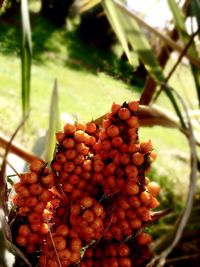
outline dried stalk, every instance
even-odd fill
[[[17,144],[15,143],[11,143],[10,145],[9,152],[14,154],[18,156],[24,160],[25,161],[29,163],[30,163],[34,160],[36,159],[41,160],[39,157],[27,151],[21,147]],[[0,138],[0,147],[4,148],[5,150],[8,145],[9,141],[9,139],[1,135]]]

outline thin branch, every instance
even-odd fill
[[[168,36],[162,33],[154,28],[148,24],[142,19],[136,15],[136,14],[131,11],[120,2],[117,0],[113,0],[117,7],[123,11],[126,15],[128,15],[138,22],[141,25],[157,36],[164,41],[167,45],[171,47],[175,50],[181,53],[182,53],[184,49],[175,42]],[[192,64],[200,68],[200,61],[189,54],[186,53],[185,55]]]

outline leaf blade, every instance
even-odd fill
[[[122,46],[130,64],[134,63],[132,62],[130,50],[128,45],[128,41],[126,37],[126,34],[120,22],[117,10],[112,0],[103,0],[102,3],[102,5],[109,21],[118,38],[122,45]]]
[[[46,151],[45,155],[45,159],[49,165],[53,157],[55,149],[56,141],[55,133],[61,128],[60,118],[59,111],[59,100],[58,91],[57,80],[55,80],[52,94],[51,99],[49,117],[49,127],[47,137]]]
[[[31,87],[30,89],[31,75],[31,57],[32,53],[31,34],[30,21],[27,0],[22,0],[21,3],[21,28],[22,32],[21,43],[21,69],[22,89],[21,95],[22,99],[22,106],[23,118],[29,112],[30,108],[30,93]]]

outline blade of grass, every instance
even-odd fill
[[[51,161],[52,161],[55,150],[56,142],[56,138],[55,134],[61,127],[59,111],[59,102],[58,91],[57,80],[55,80],[51,100],[50,106],[49,121],[49,126],[47,138],[46,151],[46,156],[45,158],[49,165]]]
[[[30,92],[31,72],[31,56],[32,52],[31,35],[30,21],[27,0],[21,0],[21,26],[22,31],[21,50],[21,58],[22,88],[22,105],[23,117],[29,112],[30,108]]]
[[[129,47],[128,45],[128,41],[126,35],[126,34],[122,25],[119,18],[115,5],[114,5],[112,0],[103,0],[102,3],[102,5],[109,21],[119,40],[122,46],[130,64],[134,63],[132,61],[132,60]]]

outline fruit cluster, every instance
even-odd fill
[[[25,252],[29,254],[39,251],[40,255],[39,263],[41,267],[49,266],[54,267],[60,266],[64,267],[78,265],[82,267],[100,267],[115,266],[119,267],[144,266],[144,255],[149,255],[148,246],[151,241],[150,235],[143,232],[143,228],[151,221],[151,210],[159,206],[157,198],[160,188],[158,184],[146,177],[146,173],[156,156],[150,140],[140,143],[138,136],[138,119],[137,114],[139,103],[134,101],[120,105],[113,103],[111,110],[103,121],[101,127],[92,122],[85,123],[65,124],[63,131],[57,133],[57,149],[55,157],[51,163],[51,171],[47,169],[41,161],[34,161],[30,166],[30,172],[21,175],[19,183],[15,184],[16,195],[14,196],[13,201],[17,209],[17,216],[23,217],[23,224],[18,227],[16,239],[16,244],[25,248]]]

